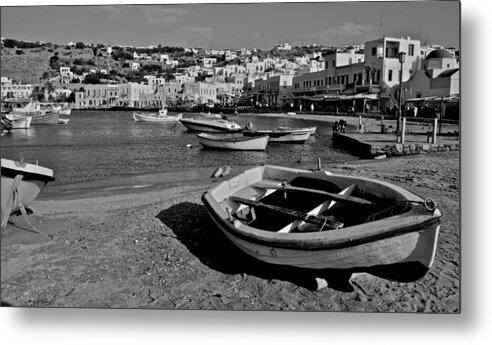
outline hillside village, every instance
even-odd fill
[[[447,117],[458,117],[459,77],[459,52],[456,48],[424,44],[410,37],[397,38],[381,37],[357,46],[324,47],[316,45],[293,47],[286,43],[267,51],[252,49],[226,50],[155,46],[144,47],[110,46],[69,42],[65,45],[38,42],[34,43],[2,38],[1,71],[2,99],[34,97],[46,101],[71,102],[74,109],[127,108],[155,109],[164,106],[185,108],[234,109],[327,112],[336,113],[346,111],[389,113],[399,101],[399,73],[402,73],[402,102],[418,99],[448,103]]]

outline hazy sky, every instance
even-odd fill
[[[410,36],[425,42],[459,47],[460,14],[458,1],[362,2],[265,3],[177,4],[145,5],[39,6],[1,7],[1,36],[26,41],[41,41],[57,43],[75,42],[129,45],[136,46],[157,45],[214,48],[271,48],[276,44],[287,42],[293,45],[317,43],[323,45],[358,44],[379,37],[382,13],[382,35],[394,37]]]

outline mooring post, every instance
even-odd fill
[[[403,144],[405,141],[406,125],[406,117],[403,117],[402,121],[401,136],[401,143]]]
[[[381,116],[381,134],[384,134],[386,132],[384,122],[384,116]]]
[[[359,133],[361,133],[362,135],[363,131],[362,118],[363,117],[359,116]]]
[[[322,170],[321,165],[321,158],[318,158],[318,170],[321,171]]]
[[[432,143],[435,144],[437,143],[437,133],[438,123],[437,125],[438,119],[436,118],[434,118],[433,128]]]

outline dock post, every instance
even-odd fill
[[[322,170],[321,163],[321,158],[318,158],[318,170],[321,171]]]
[[[363,129],[362,120],[361,116],[359,116],[359,133],[363,134],[361,133],[363,133]]]
[[[403,144],[405,141],[406,123],[406,117],[403,117],[402,121],[401,138],[401,143]]]
[[[383,134],[387,131],[386,130],[384,123],[384,116],[381,116],[381,134]]]
[[[438,124],[437,126],[438,119],[436,118],[434,118],[433,126],[432,143],[435,144],[437,143],[437,132]]]

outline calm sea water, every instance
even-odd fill
[[[215,167],[226,164],[232,166],[258,164],[263,163],[285,165],[291,164],[301,157],[303,162],[315,165],[319,156],[323,163],[350,161],[358,158],[346,151],[333,148],[331,124],[322,122],[308,120],[261,117],[246,115],[230,117],[243,126],[252,121],[255,128],[268,128],[278,126],[317,126],[317,133],[304,144],[281,144],[269,143],[265,152],[223,151],[203,150],[194,133],[187,132],[184,126],[179,123],[156,123],[134,122],[130,111],[79,111],[73,110],[68,124],[45,126],[35,125],[28,129],[15,130],[1,137],[1,157],[17,160],[22,152],[26,157],[38,160],[40,165],[53,169],[56,177],[55,185],[125,176],[189,170],[199,167]]]

